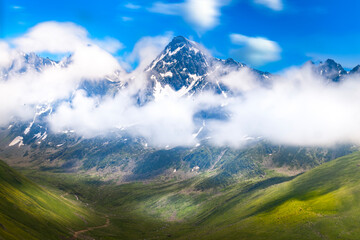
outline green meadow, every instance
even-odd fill
[[[225,185],[216,184],[214,188],[204,187],[217,173],[208,172],[187,180],[157,180],[146,182],[138,182],[118,185],[112,182],[105,182],[98,178],[70,173],[43,172],[31,170],[21,170],[31,181],[16,173],[1,162],[1,202],[0,235],[4,239],[59,239],[71,236],[75,230],[85,229],[91,226],[104,226],[106,215],[109,219],[109,225],[99,228],[95,228],[78,235],[79,240],[89,237],[97,239],[285,239],[359,239],[360,233],[360,155],[358,152],[323,164],[305,173],[290,177],[267,170],[265,176],[248,179],[235,178]],[[44,186],[40,187],[32,182],[41,182]]]

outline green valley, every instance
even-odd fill
[[[360,197],[360,152],[352,154],[333,160],[297,176],[286,176],[267,169],[264,175],[246,179],[233,176],[227,184],[211,188],[203,187],[209,181],[214,181],[214,177],[219,176],[214,172],[205,172],[187,180],[166,179],[120,184],[88,176],[79,176],[74,173],[43,172],[31,170],[21,171],[35,182],[40,182],[50,189],[56,189],[66,192],[70,195],[76,195],[82,202],[93,206],[95,211],[100,215],[109,217],[109,225],[102,228],[97,228],[80,235],[80,239],[85,235],[98,239],[357,239],[360,233],[358,226],[360,214],[360,208],[358,204]],[[67,211],[62,214],[62,218],[54,218],[54,226],[48,231],[59,231],[61,225],[71,224],[65,215],[74,207],[67,202]],[[91,220],[93,216],[82,212],[84,217]],[[78,219],[79,228],[82,223]],[[82,211],[78,206],[76,211]]]

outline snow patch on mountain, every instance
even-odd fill
[[[18,144],[18,147],[20,147],[24,145],[23,142],[23,138],[22,136],[18,136],[9,144],[10,148],[12,146],[14,146]]]
[[[164,77],[162,78],[167,77],[171,77],[169,78],[173,77],[173,73],[171,72],[166,72],[165,74],[161,73],[160,72],[161,77]]]

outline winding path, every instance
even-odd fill
[[[87,232],[90,231],[97,229],[104,228],[108,227],[110,224],[110,220],[108,216],[106,216],[106,223],[104,225],[92,227],[89,227],[85,229],[74,232],[73,238],[74,240],[79,238],[79,235]]]

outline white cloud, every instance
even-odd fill
[[[201,31],[209,30],[213,28],[219,24],[219,17],[221,16],[220,7],[227,5],[230,1],[210,0],[186,0],[185,2],[177,3],[166,3],[158,2],[154,3],[152,7],[148,9],[149,11],[168,15],[177,15],[181,16],[191,24],[197,29]]]
[[[126,60],[133,63],[138,62],[139,63],[138,67],[142,69],[142,70],[151,63],[170,41],[173,36],[173,32],[167,32],[166,34],[158,36],[152,37],[149,36],[141,38],[135,45],[133,50],[127,58]]]
[[[141,107],[137,106],[134,98],[126,90],[113,97],[109,97],[102,99],[86,97],[86,94],[82,91],[77,91],[72,102],[64,102],[50,118],[49,121],[53,130],[61,132],[62,130],[75,129],[78,134],[87,137],[106,134],[111,131],[126,129],[126,133],[136,137],[142,137],[148,140],[150,145],[163,147],[167,145],[172,146],[195,144],[196,139],[192,135],[195,130],[195,125],[192,117],[194,113],[195,107],[190,99],[167,98],[161,101],[153,102]]]
[[[282,0],[255,0],[253,1],[257,4],[263,5],[267,7],[273,9],[271,10],[279,11],[283,10],[283,4]]]
[[[83,79],[95,81],[100,80],[113,73],[117,70],[121,69],[116,59],[106,52],[97,47],[84,46],[73,53],[70,64],[66,67],[51,67],[53,66],[43,67],[41,72],[31,69],[24,73],[13,73],[9,75],[7,79],[0,80],[0,101],[4,103],[0,107],[0,125],[5,124],[14,117],[26,120],[33,117],[37,105],[45,104],[69,98],[73,92],[78,86]],[[25,66],[24,59],[20,53],[13,57],[14,68],[20,69]]]
[[[261,86],[261,83],[260,83],[257,75],[248,67],[243,67],[239,69],[235,69],[234,67],[230,67],[227,69],[223,67],[225,66],[220,66],[215,69],[220,70],[219,72],[214,72],[210,78],[210,80],[214,82],[218,81],[222,83],[228,87],[233,91],[240,92],[246,92],[257,88]],[[224,69],[227,73],[225,76],[223,73]]]
[[[67,98],[69,97],[83,79],[96,81],[105,78],[121,68],[118,62],[111,54],[94,44],[97,40],[88,39],[86,30],[74,24],[66,23],[47,22],[35,26],[27,33],[23,36],[12,40],[16,48],[11,50],[8,44],[0,42],[0,50],[2,53],[0,59],[0,72],[5,72],[11,64],[12,70],[5,79],[0,73],[0,101],[4,103],[0,107],[1,124],[8,122],[14,117],[25,119],[32,117],[38,104],[44,104]],[[33,69],[24,72],[18,71],[27,66],[22,52],[26,53],[31,52],[72,53],[71,62],[65,67],[60,67],[61,63],[57,67],[47,66],[43,66],[40,72]],[[108,50],[114,49],[118,43],[108,39],[102,43],[107,43]]]
[[[42,52],[46,51],[52,53],[56,53],[73,52],[79,47],[90,43],[87,37],[87,31],[83,28],[79,26],[72,23],[46,22],[39,24],[32,28],[23,36],[19,38],[15,38],[13,42],[19,50],[26,52]]]
[[[262,37],[249,37],[244,35],[238,34],[230,34],[230,39],[233,44],[243,46],[240,49],[232,50],[232,53],[240,58],[245,61],[256,66],[258,66],[281,59],[281,49],[278,43],[267,39]]]
[[[197,125],[193,117],[196,112],[213,107],[220,107],[229,114],[229,118],[225,120],[207,120],[206,126],[211,142],[216,145],[228,145],[236,147],[242,146],[249,137],[265,139],[278,144],[310,146],[328,146],[340,143],[351,143],[360,144],[360,112],[358,108],[360,101],[360,85],[359,76],[347,79],[341,84],[330,84],[324,79],[313,73],[310,66],[298,69],[290,69],[282,75],[273,78],[270,85],[255,84],[249,71],[241,72],[221,81],[229,87],[241,92],[225,99],[220,96],[209,93],[180,98],[170,95],[139,107],[126,89],[115,96],[109,96],[105,98],[87,97],[83,92],[78,91],[72,103],[65,102],[51,117],[50,122],[53,129],[59,131],[73,129],[79,134],[89,137],[99,135],[119,129],[125,129],[129,135],[144,137],[150,145],[162,147],[167,146],[194,146],[198,140],[193,136],[202,126]]]
[[[93,40],[88,37],[88,32],[83,28],[73,23],[67,22],[62,23],[60,22],[53,22],[51,21],[38,24],[27,32],[24,36],[14,39],[13,42],[17,49],[26,52],[38,52],[61,53],[73,52],[82,47],[93,44],[96,45],[100,45],[107,48],[111,52],[115,52],[124,46],[118,40],[111,38],[105,38],[105,40]]]
[[[129,87],[129,91],[133,94],[139,91],[143,90],[147,87],[148,79],[144,70],[161,52],[170,41],[173,36],[173,32],[168,32],[163,35],[153,37],[147,36],[140,39],[135,45],[131,53],[123,56],[119,59],[123,66],[127,66],[127,70],[130,72],[126,78],[130,80],[132,84]],[[131,65],[136,66],[135,70]]]
[[[358,123],[360,119],[360,113],[357,109],[360,103],[360,98],[357,93],[360,89],[359,79],[351,78],[347,79],[341,84],[330,84],[324,79],[313,73],[310,66],[299,69],[291,69],[282,75],[274,78],[270,87],[259,87],[243,94],[242,98],[232,99],[227,106],[232,115],[231,120],[226,122],[214,122],[210,124],[214,131],[213,141],[218,144],[240,145],[247,136],[265,138],[275,143],[291,145],[314,146],[333,145],[339,143],[360,143],[360,127]]]
[[[0,69],[2,68],[6,68],[10,67],[14,53],[14,52],[6,42],[0,41],[0,53],[1,51],[0,58]]]
[[[105,50],[110,53],[115,53],[120,50],[124,48],[124,45],[116,39],[110,37],[106,37],[102,40],[100,40],[96,39],[92,41],[94,44]]]
[[[186,16],[190,23],[192,23],[198,26],[203,29],[210,29],[217,25],[218,25],[220,14],[221,16],[220,9],[221,5],[222,7],[221,1],[217,0],[209,0],[205,1],[197,0],[187,0],[186,3],[185,7],[186,7],[187,16]]]
[[[169,40],[169,36],[147,37],[139,41],[130,57],[141,62],[140,67],[131,73],[122,73],[123,79],[132,78],[124,89],[119,90],[117,94],[100,97],[94,96],[87,96],[85,92],[76,88],[83,79],[96,81],[120,68],[116,59],[106,51],[96,45],[86,45],[94,40],[87,37],[80,41],[84,29],[79,28],[79,32],[74,31],[74,25],[67,30],[61,30],[73,34],[67,39],[78,39],[77,48],[59,48],[57,44],[65,43],[66,38],[39,48],[39,42],[43,43],[48,36],[35,28],[30,31],[37,32],[36,37],[28,34],[18,39],[30,39],[38,51],[60,50],[65,51],[74,50],[71,63],[65,68],[48,66],[41,71],[30,71],[20,74],[12,74],[6,79],[0,79],[0,102],[7,103],[0,105],[0,122],[2,126],[15,118],[32,119],[37,104],[58,101],[59,105],[48,120],[53,131],[60,131],[74,129],[77,134],[89,137],[106,134],[113,131],[125,131],[132,136],[143,136],[150,144],[158,146],[194,146],[198,140],[194,136],[203,125],[199,125],[194,119],[194,114],[202,110],[213,108],[220,108],[229,114],[227,120],[207,120],[205,126],[208,136],[213,144],[239,146],[249,137],[260,137],[275,143],[295,145],[330,145],[338,143],[349,143],[360,144],[360,94],[360,82],[359,75],[349,77],[338,83],[330,83],[313,73],[310,66],[290,69],[279,76],[274,76],[265,86],[249,68],[242,68],[229,74],[218,76],[217,80],[234,91],[234,95],[229,94],[227,98],[207,92],[189,97],[177,97],[172,94],[139,107],[133,95],[147,84],[143,69],[158,53]],[[0,67],[6,68],[10,64],[6,59],[10,57],[15,68],[23,66],[21,55],[16,49],[11,49],[8,44],[0,41],[0,49],[7,57],[0,59]],[[248,42],[250,38],[240,35],[236,35],[235,41]],[[27,42],[20,41],[22,46],[30,47]],[[266,42],[259,45],[268,46]],[[59,26],[53,23],[53,27]],[[71,96],[73,101],[68,100]]]
[[[141,7],[142,6],[138,5],[132,3],[128,3],[124,5],[126,8],[136,10],[136,9],[140,9]]]

